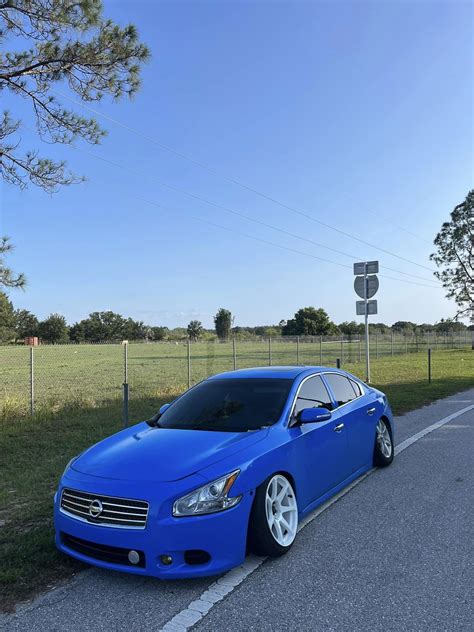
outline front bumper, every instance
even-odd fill
[[[174,498],[202,484],[202,479],[186,482],[146,484],[153,492],[151,496],[145,497],[142,485],[126,482],[87,476],[69,470],[62,480],[55,498],[54,516],[56,533],[55,540],[57,548],[63,552],[84,562],[104,568],[167,579],[199,577],[222,573],[242,563],[245,557],[248,523],[253,497],[251,492],[243,493],[241,501],[232,509],[209,515],[175,518],[171,515],[172,493]],[[120,528],[86,523],[60,511],[59,503],[63,486],[90,493],[149,500],[150,506],[146,527],[142,529]],[[62,534],[93,544],[143,552],[144,562],[141,566],[102,560],[84,553],[84,548],[80,551],[68,547],[68,538]],[[204,551],[211,557],[203,563],[189,563],[189,557],[184,555],[190,551]],[[162,564],[161,556],[171,556],[173,562],[168,565]]]

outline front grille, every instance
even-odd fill
[[[60,506],[62,511],[84,521],[94,524],[124,528],[145,528],[148,513],[149,505],[146,501],[127,499],[102,495],[98,495],[76,490],[64,488],[62,492]]]
[[[62,544],[70,549],[90,558],[106,562],[128,566],[133,566],[143,568],[145,567],[145,554],[141,551],[136,551],[139,557],[138,562],[134,564],[129,560],[128,555],[131,550],[112,546],[99,544],[94,542],[87,541],[65,533],[62,531],[60,535]]]

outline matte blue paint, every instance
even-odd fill
[[[306,515],[372,466],[376,424],[382,415],[388,419],[393,430],[393,416],[386,398],[381,392],[364,384],[352,376],[366,391],[361,397],[332,411],[331,418],[324,421],[295,425],[289,422],[295,396],[303,380],[313,374],[332,372],[347,375],[344,371],[320,367],[266,367],[229,372],[208,379],[286,377],[294,381],[281,418],[271,427],[244,433],[151,428],[143,422],[109,437],[87,450],[68,467],[62,477],[55,499],[56,544],[63,552],[89,563],[106,568],[162,578],[182,578],[218,574],[243,562],[245,556],[249,517],[256,488],[275,472],[284,472],[292,479],[296,493],[300,518]],[[146,529],[123,529],[90,524],[63,514],[58,507],[63,486],[91,493],[148,501],[150,506]],[[195,489],[237,469],[241,471],[231,490],[231,496],[242,495],[242,500],[233,508],[210,515],[174,518],[172,514],[173,502]],[[69,549],[60,542],[60,531],[92,542],[143,551],[146,557],[146,568],[139,568],[97,561]],[[212,559],[203,565],[187,565],[184,560],[184,552],[190,549],[205,550]],[[160,555],[172,555],[173,563],[167,567],[160,562]],[[344,430],[336,433],[334,427],[343,422]],[[369,408],[377,409],[373,415],[366,414]],[[335,407],[334,395],[327,385]]]

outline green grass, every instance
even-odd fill
[[[81,569],[83,565],[57,553],[53,545],[52,498],[60,475],[69,459],[89,445],[121,428],[120,362],[111,365],[111,356],[124,350],[98,347],[93,364],[81,357],[76,362],[67,357],[61,375],[75,374],[74,380],[66,379],[66,384],[52,388],[49,397],[57,402],[54,415],[50,403],[45,403],[43,411],[37,418],[4,416],[0,426],[0,606],[5,609]],[[389,395],[395,415],[474,386],[474,352],[467,348],[462,350],[433,352],[433,381],[428,384],[426,353],[382,357],[372,363],[373,383]],[[130,380],[132,385],[131,422],[145,418],[185,387],[182,377],[186,362],[186,348],[169,344],[166,368],[163,358],[147,351],[148,345],[136,345],[131,362]],[[210,373],[231,368],[232,357],[222,345],[213,345],[214,355],[210,360],[203,345],[200,358],[196,344],[193,365],[196,380]],[[268,348],[258,353],[258,347],[247,358],[247,365],[264,364]],[[299,356],[301,362],[320,362],[316,344],[313,350]],[[346,369],[363,378],[365,373],[361,363],[344,364]],[[75,388],[80,380],[89,387],[87,398],[78,397]],[[289,363],[290,358],[278,357],[289,349],[273,350],[278,363]],[[58,348],[46,348],[46,353],[55,353]],[[87,379],[82,375],[86,369],[90,371]],[[9,388],[13,395],[14,386],[10,380]],[[93,382],[99,395],[94,396]],[[14,348],[15,353],[26,350]],[[60,377],[55,367],[57,381]]]
[[[98,407],[114,399],[120,399],[124,377],[124,347],[119,344],[102,345],[65,345],[41,346],[34,349],[34,390],[35,410],[40,417],[50,416],[63,408],[80,407]],[[129,344],[128,378],[130,386],[132,412],[137,400],[144,397],[156,397],[168,392],[182,391],[188,383],[187,343],[163,343]],[[30,383],[29,348],[22,346],[0,346],[0,421],[29,415],[30,407]],[[339,340],[324,340],[322,345],[317,336],[312,340],[302,339],[297,347],[296,339],[273,339],[271,347],[272,364],[322,364],[334,366],[337,358],[341,358],[345,367],[352,368],[364,352],[363,343],[345,341],[342,346]],[[218,343],[211,341],[191,344],[191,382],[196,383],[209,375],[233,369],[233,343]],[[269,340],[236,342],[236,358],[238,368],[269,364]],[[397,336],[394,340],[393,353],[410,356],[426,344],[426,340],[417,342]],[[372,338],[372,356],[391,359],[392,346],[389,339],[380,337],[377,342]],[[449,344],[444,338],[432,342],[435,350]]]

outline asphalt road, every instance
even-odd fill
[[[376,470],[301,530],[290,554],[276,560],[266,560],[223,599],[217,602],[193,629],[202,631],[297,630],[385,630],[471,630],[474,618],[473,599],[474,576],[472,551],[474,515],[473,475],[474,471],[474,410],[470,410],[417,441],[397,456],[389,468]],[[79,575],[68,583],[18,608],[16,614],[0,616],[0,630],[30,631],[159,630],[214,583],[216,578],[182,582],[165,582],[92,569]],[[398,418],[396,440],[398,444],[439,420],[474,403],[474,388]],[[167,629],[179,628],[169,624]]]

